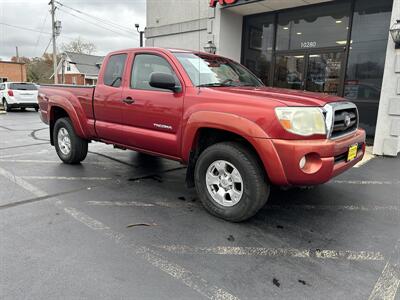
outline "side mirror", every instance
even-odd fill
[[[176,82],[174,77],[170,74],[158,72],[153,72],[152,74],[151,72],[149,84],[152,87],[157,88],[170,90],[174,92],[178,92],[181,88],[178,86],[176,86]]]

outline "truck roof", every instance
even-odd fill
[[[125,52],[127,52],[137,50],[145,51],[148,50],[157,50],[162,52],[179,53],[196,53],[206,55],[214,56],[214,54],[212,54],[202,51],[193,50],[185,49],[173,48],[153,47],[145,47],[141,48],[132,48],[124,49],[116,51],[111,52],[110,54]]]

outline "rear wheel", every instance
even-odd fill
[[[255,154],[244,146],[238,143],[228,142],[223,142],[211,146],[202,152],[196,164],[195,171],[195,182],[197,192],[204,206],[211,214],[229,221],[238,222],[246,220],[255,215],[266,203],[269,195],[270,189],[269,184],[266,182],[264,172]]]
[[[3,100],[3,107],[5,111],[9,112],[10,110],[10,108],[7,101],[4,99]]]
[[[71,164],[75,164],[79,163],[85,159],[87,155],[88,149],[88,141],[83,139],[76,135],[70,119],[68,118],[61,118],[56,121],[54,126],[53,137],[55,145],[56,151],[59,157],[64,163]]]

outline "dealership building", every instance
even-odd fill
[[[225,0],[147,0],[146,46],[181,48],[214,52],[240,62],[252,71],[268,86],[311,91],[341,96],[357,104],[360,115],[360,126],[366,130],[370,140],[374,140],[374,154],[396,156],[400,151],[400,52],[389,30],[396,27],[396,20],[400,19],[400,0]]]

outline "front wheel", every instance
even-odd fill
[[[196,164],[195,171],[195,183],[197,192],[202,203],[207,210],[212,214],[223,219],[234,222],[240,222],[248,219],[255,215],[267,202],[270,190],[270,187],[266,180],[263,169],[258,159],[252,151],[239,143],[227,142],[223,142],[211,146],[202,152]]]
[[[55,145],[56,151],[59,157],[64,163],[69,164],[78,164],[86,158],[88,151],[88,141],[83,139],[76,135],[70,119],[68,118],[61,118],[56,121],[54,127],[53,134],[53,138]]]

